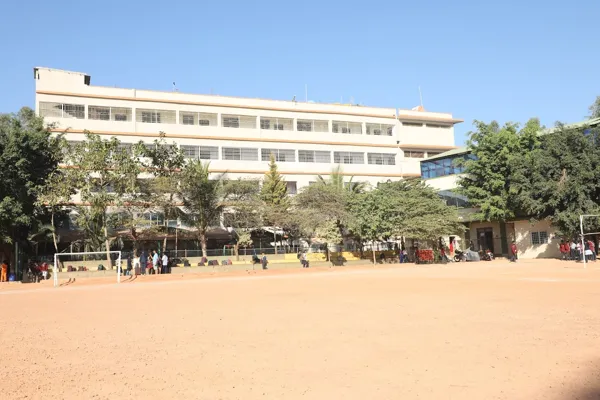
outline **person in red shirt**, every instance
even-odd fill
[[[592,261],[596,261],[595,243],[591,240],[588,240],[588,244],[589,248],[590,249],[592,253],[591,257]]]
[[[48,264],[44,262],[44,263],[41,264],[40,269],[43,279],[45,280],[47,279],[48,269]]]
[[[516,244],[515,241],[513,241],[510,247],[510,262],[516,262],[516,261],[518,257],[518,249]]]

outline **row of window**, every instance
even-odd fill
[[[291,162],[312,163],[325,163],[330,164],[332,161],[331,152],[319,150],[297,150],[297,159],[296,156],[296,150],[292,149],[252,148],[226,147],[221,147],[221,160],[242,161],[258,161],[260,152],[260,160],[269,162],[272,154],[277,162]],[[208,160],[219,160],[219,147],[211,146],[181,145],[181,149],[185,157],[189,159]],[[359,152],[347,152],[333,151],[333,162],[337,164],[365,164],[365,153]],[[396,158],[394,153],[367,153],[367,164],[380,165],[396,165]],[[118,146],[122,149],[130,150],[133,144],[129,143],[122,143]],[[69,142],[73,145],[79,142]],[[149,144],[146,146],[153,146]]]
[[[333,120],[331,124],[331,132],[346,134],[363,134],[379,136],[393,136],[394,125],[386,124],[366,123],[363,130],[363,124],[359,122],[337,121]],[[49,117],[86,119],[85,105],[47,102],[39,102],[40,117]],[[133,118],[133,110],[129,108],[89,105],[87,115],[87,119],[123,122],[131,122]],[[177,124],[177,111],[173,110],[141,109],[135,109],[135,121],[143,123]],[[219,126],[219,114],[197,112],[179,111],[179,124],[199,126]],[[257,116],[221,114],[220,123],[222,127],[257,129]],[[260,129],[265,130],[294,131],[294,118],[258,117]],[[297,119],[295,129],[304,132],[330,132],[330,120]],[[403,122],[403,126],[423,126],[423,123]],[[428,127],[449,128],[452,125],[427,124]]]
[[[438,159],[429,161],[421,161],[421,177],[424,179],[433,178],[451,175],[460,174],[464,172],[464,167],[457,165],[456,160],[460,159],[463,160],[474,159],[473,155],[467,154],[469,155],[463,155]]]

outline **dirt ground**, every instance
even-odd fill
[[[0,285],[0,399],[341,399],[600,399],[600,262],[584,270],[581,265],[554,261],[521,262],[515,265],[498,262],[441,266],[368,267],[225,274],[201,277],[175,275],[144,277],[117,285],[106,279],[73,282],[54,289],[50,283]]]

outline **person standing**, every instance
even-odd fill
[[[8,274],[8,265],[4,259],[2,263],[0,266],[0,282],[7,282],[8,280],[7,276]]]
[[[152,260],[152,264],[156,274],[158,274],[160,273],[160,269],[158,252],[154,250],[152,250],[152,255],[153,253]]]
[[[146,268],[148,260],[148,256],[145,250],[142,250],[140,257],[140,261],[141,274],[144,275],[146,274]]]
[[[268,262],[266,255],[263,252],[262,255],[261,261],[262,269],[265,270],[269,268],[267,268]]]
[[[123,275],[127,275],[131,276],[133,267],[132,257],[131,253],[130,253],[127,258],[127,262],[125,274]]]
[[[140,275],[141,271],[141,266],[140,261],[141,257],[138,257],[137,252],[137,250],[134,254],[133,263],[133,275],[135,276]]]
[[[511,253],[510,258],[510,262],[516,262],[518,258],[518,249],[516,244],[515,241],[513,241],[510,248]]]
[[[596,261],[595,243],[590,239],[588,241],[588,246],[591,252],[591,259],[592,261]]]
[[[161,274],[167,274],[168,272],[168,264],[169,260],[167,255],[166,252],[163,252],[162,261],[162,267]]]

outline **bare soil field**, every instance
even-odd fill
[[[319,399],[600,399],[600,262],[584,270],[580,264],[551,261],[522,262],[514,264],[498,261],[490,263],[432,266],[365,267],[225,274],[204,277],[175,275],[143,277],[116,285],[112,279],[92,279],[51,288],[51,281],[40,284],[0,284],[0,399]]]

